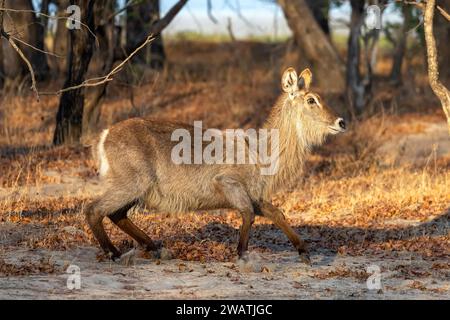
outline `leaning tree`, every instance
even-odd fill
[[[330,92],[340,92],[344,91],[345,85],[345,80],[344,65],[331,41],[330,37],[326,33],[327,29],[323,21],[324,18],[319,16],[318,14],[314,15],[314,8],[323,2],[319,1],[311,8],[305,0],[277,0],[283,11],[294,38],[297,48],[302,54],[302,59],[313,69],[318,85],[325,88]]]

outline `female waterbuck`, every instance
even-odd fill
[[[247,251],[250,231],[256,214],[268,218],[285,233],[299,253],[304,261],[308,261],[306,245],[288,224],[282,212],[271,204],[270,200],[272,195],[283,186],[289,184],[298,176],[305,157],[312,146],[322,144],[327,135],[345,132],[345,122],[326,106],[318,94],[309,91],[312,75],[309,69],[304,70],[299,77],[292,67],[284,72],[281,83],[283,92],[274,106],[262,129],[278,132],[276,141],[269,136],[266,142],[270,145],[277,143],[278,159],[278,169],[271,174],[261,174],[260,163],[234,164],[178,164],[173,161],[173,150],[175,146],[172,135],[174,131],[182,129],[186,132],[194,132],[195,127],[171,122],[164,122],[141,118],[131,119],[117,124],[102,133],[94,151],[99,163],[99,171],[105,185],[105,192],[86,207],[85,211],[88,223],[94,235],[105,252],[109,253],[113,259],[120,257],[120,253],[111,242],[104,229],[102,222],[105,216],[134,239],[147,250],[158,250],[150,238],[127,218],[127,211],[139,201],[144,201],[149,207],[168,212],[181,212],[198,210],[231,209],[237,210],[243,218],[237,250],[240,258]],[[299,80],[304,84],[300,89]]]

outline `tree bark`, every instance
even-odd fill
[[[114,50],[120,39],[116,36],[120,33],[114,31],[114,25],[105,26],[99,26],[97,31],[101,31],[103,27],[105,32],[98,32],[100,44],[105,48],[101,49],[103,61],[106,61],[103,67],[103,72],[105,73],[110,70],[115,62],[120,59],[124,59],[117,50]],[[87,135],[94,133],[100,116],[100,107],[108,85],[108,82],[94,88],[90,92],[90,94],[86,100],[86,109],[84,115],[83,128],[87,129]],[[136,50],[147,41],[147,38],[151,35],[159,35],[170,23],[187,2],[187,0],[179,0],[167,13],[164,17],[153,24],[151,26],[146,32],[143,39],[137,43],[136,48],[132,48],[130,53]]]
[[[127,9],[127,45],[126,45],[128,54],[132,52],[134,48],[138,46],[147,35],[147,32],[155,22],[160,20],[160,0],[140,0],[137,5],[132,6]],[[149,65],[152,69],[162,69],[164,65],[166,56],[163,44],[162,36],[160,33],[153,42],[146,48],[139,53],[135,58],[135,63],[145,64]]]
[[[54,39],[53,52],[58,55],[66,57],[66,59],[55,59],[57,72],[55,74],[61,75],[65,77],[67,68],[66,67],[69,52],[68,48],[70,39],[69,34],[69,30],[66,26],[66,19],[58,19],[57,24],[56,31]],[[57,12],[58,16],[62,17],[67,16],[66,11],[70,4],[69,0],[60,0],[56,3],[58,7]]]
[[[56,127],[53,142],[55,145],[79,143],[82,134],[82,130],[84,102],[84,92],[83,88],[67,91],[62,94],[56,119]],[[80,85],[85,79],[85,75],[88,69],[92,56],[95,39],[91,33],[83,27],[79,30],[69,30],[70,37],[69,56],[67,67],[67,76],[64,88]],[[90,30],[95,30],[95,23],[94,10],[95,0],[70,0],[71,5],[78,5],[81,9],[81,21],[88,26]]]
[[[313,15],[316,21],[319,25],[323,32],[328,36],[330,35],[329,18],[330,1],[326,0],[307,0],[307,3],[312,12]]]
[[[396,40],[394,40],[395,46],[393,57],[393,62],[390,74],[390,80],[394,85],[398,85],[402,83],[402,69],[404,57],[406,51],[407,41],[408,34],[407,33],[410,22],[412,17],[411,12],[411,7],[408,5],[403,5],[402,8],[403,19],[403,23],[398,33],[398,36]]]
[[[101,66],[100,74],[106,74],[112,69],[114,62],[114,52],[120,36],[116,29],[114,22],[112,20],[111,22],[99,25],[96,30],[96,35],[99,42],[99,48],[94,53],[93,59]],[[107,81],[103,84],[92,88],[86,88],[86,94],[83,117],[83,136],[89,137],[97,132],[97,125],[100,119],[100,107],[106,93],[107,85]],[[97,17],[104,16],[102,17],[109,16],[115,12],[115,3],[107,0],[101,0],[96,4],[95,11]]]
[[[36,34],[36,41],[35,45],[37,49],[45,51],[45,39],[47,31],[48,18],[44,16],[49,14],[49,0],[42,0],[41,4],[41,8],[40,12],[44,14],[40,18],[36,18],[35,30]],[[37,80],[43,80],[48,79],[49,75],[49,66],[46,54],[34,51],[31,62],[35,71]]]
[[[350,33],[348,41],[347,64],[347,94],[353,115],[360,114],[364,108],[365,102],[365,87],[361,80],[360,67],[360,44],[361,28],[364,22],[364,0],[351,0],[351,6],[352,8],[350,24]]]
[[[5,78],[5,74],[3,58],[3,47],[1,39],[1,35],[0,37],[0,90],[2,90],[4,85]]]
[[[3,48],[2,34],[0,34],[0,90],[2,90],[4,85],[5,75],[4,65]],[[4,12],[0,12],[0,30],[4,29],[3,28],[4,14]],[[3,7],[5,3],[5,0],[0,0],[0,8],[4,8]]]
[[[16,31],[19,33],[13,36],[16,37],[40,50],[44,50],[44,44],[45,32],[39,20],[34,13],[28,12],[8,12],[4,20],[4,27],[6,32]],[[29,59],[36,74],[36,78],[39,80],[43,80],[48,74],[48,64],[46,59],[46,55],[20,43],[17,44],[20,48]],[[14,66],[7,76],[13,78],[18,75],[23,76],[28,74],[28,69],[14,50],[11,48],[9,49],[5,49],[5,58],[9,61],[5,64],[9,66]],[[34,10],[31,0],[6,0],[6,8],[21,10]]]
[[[442,107],[447,119],[448,128],[450,134],[450,92],[442,83],[439,78],[438,54],[437,52],[436,43],[433,32],[433,25],[435,5],[435,0],[428,0],[426,4],[424,15],[424,22],[425,38],[427,50],[428,70],[429,82],[432,89],[435,94],[439,99],[441,103]]]
[[[305,55],[311,65],[310,66],[314,71],[318,86],[328,90],[328,92],[343,92],[345,88],[345,82],[344,69],[340,57],[327,36],[316,21],[305,0],[277,0],[284,12],[289,26],[293,33],[295,41]]]
[[[439,53],[438,60],[440,68],[440,77],[442,82],[448,86],[450,86],[450,22],[438,12],[436,15],[434,24],[435,32],[434,31],[437,47]],[[436,4],[443,8],[446,12],[450,13],[450,0],[437,0]]]

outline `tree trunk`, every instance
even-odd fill
[[[361,80],[360,67],[360,44],[361,28],[364,22],[364,0],[351,0],[351,6],[352,8],[350,24],[350,33],[348,41],[347,66],[347,95],[353,115],[360,114],[363,110],[365,103],[365,87]]]
[[[2,90],[4,86],[5,76],[4,62],[3,53],[3,43],[1,34],[0,37],[0,90]]]
[[[59,19],[57,22],[56,32],[54,38],[53,53],[62,56],[66,57],[66,59],[55,59],[56,74],[59,75],[66,76],[66,66],[68,57],[69,37],[69,30],[66,26],[67,19]],[[58,8],[57,11],[58,16],[62,17],[67,16],[66,10],[70,4],[69,0],[59,0],[57,3]]]
[[[39,35],[38,21],[37,16],[29,10],[34,10],[31,0],[5,0],[5,8],[28,11],[26,12],[9,12],[4,15],[4,30],[8,33],[10,33],[21,40],[39,49],[43,49],[43,35]],[[3,51],[3,64],[9,68],[5,68],[5,86],[6,90],[16,90],[18,85],[24,77],[28,75],[28,69],[17,53],[9,44],[6,39],[2,39]],[[17,44],[31,63],[36,74],[38,80],[43,78],[48,72],[48,66],[45,54],[39,52],[18,42]]]
[[[45,35],[38,19],[34,13],[29,11],[34,9],[31,0],[6,0],[4,7],[19,10],[26,10],[29,12],[9,12],[5,15],[4,22],[4,28],[6,32],[18,33],[13,35],[40,50],[44,50],[44,39]],[[40,80],[44,79],[48,73],[48,64],[46,59],[46,55],[28,46],[18,43],[18,45],[30,61],[36,74],[36,78]],[[4,49],[5,59],[7,60],[5,64],[9,66],[7,71],[7,77],[11,79],[18,77],[22,77],[28,74],[28,69],[16,52],[9,45],[4,43],[4,47],[9,47]]]
[[[397,39],[395,41],[395,47],[393,57],[393,63],[390,74],[390,80],[394,85],[398,85],[402,83],[402,67],[406,50],[408,33],[407,34],[410,23],[412,17],[411,12],[411,6],[403,4],[402,8],[403,18],[404,19],[403,24],[399,31]]]
[[[446,86],[450,86],[450,22],[447,20],[437,11],[434,25],[436,42],[437,44],[437,49],[439,53],[438,60],[441,80]],[[450,13],[450,0],[437,0],[436,4],[443,8],[446,12]]]
[[[118,44],[120,34],[116,29],[114,22],[112,21],[97,27],[96,34],[100,46],[94,54],[93,58],[101,67],[99,73],[102,74],[106,74],[112,69],[114,62],[114,52]],[[86,90],[86,94],[83,118],[83,136],[89,137],[97,132],[97,125],[100,119],[100,108],[104,97],[106,93],[107,83],[103,84]],[[115,5],[113,1],[104,0],[97,3],[95,10],[97,16],[109,16],[115,12]]]
[[[84,102],[84,89],[80,88],[62,93],[60,100],[59,107],[56,119],[56,127],[53,142],[55,145],[79,143],[82,134],[82,130]],[[85,79],[85,75],[88,69],[92,56],[95,39],[91,33],[83,27],[79,30],[69,30],[70,37],[69,56],[67,67],[67,76],[64,87],[66,88],[82,84]],[[95,23],[94,10],[95,0],[71,0],[70,4],[80,6],[81,10],[81,21],[88,26],[90,30],[95,30]]]
[[[278,0],[279,3],[285,14],[288,24],[294,35],[295,42],[299,46],[301,51],[305,54],[311,68],[313,69],[318,86],[325,89],[329,92],[343,92],[345,88],[345,83],[344,68],[337,52],[327,36],[316,21],[305,0]]]
[[[3,44],[2,35],[0,32],[0,90],[2,90],[4,85],[5,76],[3,51]],[[4,11],[0,12],[0,30],[3,30],[4,12],[2,12]],[[4,9],[3,8],[5,3],[5,0],[0,0],[0,8]]]
[[[328,36],[330,35],[329,18],[330,1],[326,0],[307,0],[307,3],[312,12],[313,15],[316,21],[319,25],[323,32]]]
[[[137,5],[132,6],[127,9],[127,30],[126,35],[127,43],[126,45],[128,54],[142,42],[147,36],[147,32],[155,22],[160,20],[160,0],[139,0]],[[153,42],[136,56],[134,61],[141,64],[147,64],[154,69],[162,69],[166,57],[161,33],[159,34]]]
[[[447,88],[441,81],[439,77],[438,53],[433,31],[434,25],[433,26],[435,6],[435,0],[428,0],[426,4],[424,15],[424,28],[427,52],[428,72],[429,81],[431,88],[440,101],[444,112],[446,116],[449,133],[450,133],[450,92]]]
[[[47,31],[48,22],[48,18],[44,16],[49,14],[49,0],[41,0],[41,8],[40,12],[45,14],[38,19],[36,18],[35,31],[35,37],[36,41],[35,44],[36,48],[40,50],[45,51],[45,39]],[[37,80],[46,80],[49,76],[49,67],[46,54],[35,51],[34,50],[31,62],[35,71]]]
[[[115,27],[111,22],[106,25],[100,25],[97,29],[97,35],[100,43],[99,58],[103,63],[102,74],[105,74],[111,70],[115,62],[121,59],[125,59],[120,51],[116,50],[120,45],[120,28]],[[85,101],[85,108],[83,120],[83,129],[87,137],[96,131],[100,115],[100,106],[105,95],[108,82],[87,90],[89,93]],[[152,24],[146,32],[141,35],[143,38],[136,42],[136,47],[131,48],[131,53],[145,42],[150,35],[159,35],[170,23],[187,2],[187,0],[180,0],[172,6],[172,7],[163,18]],[[101,15],[108,16],[107,11],[103,11]],[[104,9],[112,11],[111,6]],[[138,51],[134,58],[140,53]],[[98,8],[106,7],[102,5]]]

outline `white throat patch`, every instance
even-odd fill
[[[303,125],[300,121],[296,121],[296,131],[297,137],[301,143],[302,142],[303,142],[305,137],[305,133],[303,131]]]

